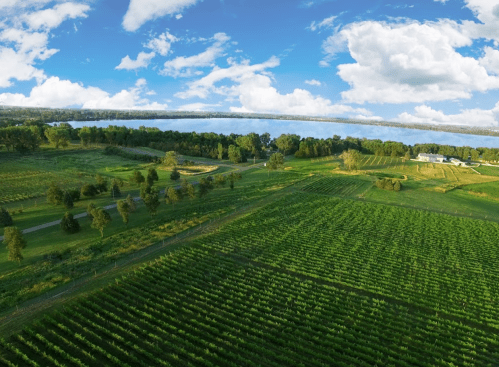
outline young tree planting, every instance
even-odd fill
[[[272,170],[276,170],[283,167],[284,165],[284,155],[280,153],[275,153],[271,155],[269,160],[267,163],[267,168],[269,171],[270,172]]]
[[[63,200],[63,204],[66,210],[67,209],[72,209],[74,206],[73,197],[70,192],[66,191],[64,193]]]
[[[96,196],[99,192],[98,188],[95,185],[91,184],[86,184],[84,185],[83,185],[80,191],[82,196],[90,197],[92,198]]]
[[[172,187],[170,187],[165,190],[165,200],[167,204],[171,204],[174,210],[174,208],[176,203],[180,201],[181,201],[182,196],[180,190],[178,190]]]
[[[163,159],[163,164],[167,166],[176,167],[178,164],[179,159],[175,151],[169,151],[165,153],[165,155]]]
[[[176,168],[176,166],[172,171],[170,175],[170,179],[173,181],[177,181],[180,177],[180,174]]]
[[[139,170],[135,170],[133,174],[130,178],[130,181],[136,183],[138,187],[139,186],[144,182],[145,182],[145,179],[141,172]]]
[[[149,193],[147,193],[143,199],[145,205],[151,217],[155,215],[160,204],[159,197],[159,192],[157,188],[153,187],[152,187]]]
[[[119,200],[117,203],[117,208],[119,213],[122,218],[124,223],[125,223],[126,227],[128,227],[129,218],[131,211],[130,205],[129,205],[128,201],[124,200]]]
[[[46,193],[47,202],[54,205],[58,205],[62,203],[64,196],[64,194],[62,190],[53,182],[48,189]]]
[[[147,179],[146,180],[148,184],[152,186],[154,183],[154,181],[158,181],[159,179],[157,172],[154,168],[149,168],[148,171]]]
[[[9,252],[8,257],[8,261],[15,261],[19,263],[24,259],[20,251],[26,247],[26,241],[23,237],[21,230],[16,227],[5,227],[4,234],[4,238],[3,243],[6,245]]]
[[[234,189],[235,182],[241,179],[242,177],[242,175],[238,172],[233,172],[229,174],[228,177],[230,189]]]

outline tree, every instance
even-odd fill
[[[130,212],[134,212],[136,209],[136,203],[134,199],[132,198],[130,194],[129,194],[126,199],[125,199],[129,206]]]
[[[89,197],[94,197],[99,193],[98,189],[95,185],[91,184],[85,184],[81,189],[81,195]]]
[[[405,161],[406,160],[410,160],[411,158],[410,150],[407,150],[404,156]]]
[[[152,186],[154,182],[154,181],[158,181],[159,179],[158,175],[155,169],[153,168],[149,168],[148,171],[148,173],[146,181]]]
[[[234,189],[234,186],[235,182],[242,178],[241,174],[237,172],[233,172],[229,174],[228,177],[230,185],[230,189]]]
[[[158,188],[152,187],[151,192],[145,195],[143,199],[144,202],[148,211],[151,216],[151,217],[155,215],[160,204],[159,197],[159,193],[157,189]]]
[[[80,200],[81,193],[79,189],[71,189],[73,190],[68,190],[68,193],[71,195],[73,202]]]
[[[180,178],[180,173],[177,171],[176,166],[171,173],[170,176],[170,178],[171,180],[176,181]]]
[[[6,227],[11,226],[13,225],[13,221],[11,216],[9,212],[5,209],[2,207],[0,207],[0,226]]]
[[[105,210],[101,208],[96,208],[91,213],[93,218],[92,222],[91,227],[99,230],[101,234],[101,238],[104,236],[103,233],[104,228],[112,221],[110,214]]]
[[[45,135],[51,144],[55,145],[55,147],[57,150],[60,146],[65,147],[69,145],[70,137],[69,131],[67,128],[54,126],[45,130]]]
[[[97,189],[100,193],[105,192],[107,192],[108,188],[108,181],[101,176],[102,175],[97,174],[95,177],[97,183],[96,187]]]
[[[165,153],[165,157],[163,159],[163,164],[167,166],[171,166],[176,167],[178,164],[178,157],[175,151],[169,151]]]
[[[348,151],[343,151],[343,152],[340,156],[341,159],[343,159],[344,163],[348,170],[351,170],[358,169],[362,157],[361,156],[360,152],[354,149],[348,149]]]
[[[393,185],[393,190],[398,192],[399,191],[401,190],[401,185],[400,181],[397,180]]]
[[[199,182],[199,190],[198,194],[200,198],[204,197],[213,187],[212,182],[206,178],[201,178]]]
[[[62,191],[53,181],[46,192],[47,202],[51,204],[58,205],[62,203],[64,195],[63,191]]]
[[[190,183],[184,178],[181,183],[181,190],[182,196],[186,196],[190,198],[191,199],[195,198],[196,195],[194,185],[193,185]],[[166,189],[165,192],[166,194]]]
[[[129,218],[131,211],[131,209],[129,203],[125,200],[119,200],[117,203],[117,208],[119,213],[122,218],[124,223],[125,223],[126,227],[128,227]]]
[[[219,160],[222,160],[223,158],[224,153],[225,149],[223,147],[222,143],[218,143],[218,147],[217,148],[218,154],[217,156]]]
[[[215,186],[218,187],[222,187],[226,185],[227,180],[225,176],[221,174],[217,174],[219,175],[215,175],[214,182]]]
[[[26,240],[23,238],[21,230],[16,227],[5,227],[4,234],[4,238],[3,242],[7,247],[9,252],[8,259],[10,261],[17,261],[20,265],[20,262],[24,259],[20,251],[26,247]]]
[[[113,178],[111,182],[111,195],[113,198],[122,196],[121,195],[121,193],[120,189],[123,185],[123,180],[119,178]]]
[[[275,153],[271,155],[269,160],[267,163],[267,168],[269,171],[270,173],[270,170],[276,170],[284,166],[284,155],[280,153]]]
[[[92,211],[96,209],[96,207],[94,203],[90,203],[90,205],[89,203],[86,210],[88,217],[91,219],[89,220],[93,220],[93,216]]]
[[[474,161],[478,161],[480,157],[480,154],[478,150],[474,149],[472,149],[471,152],[471,160]]]
[[[298,149],[299,145],[300,137],[296,135],[292,134],[281,134],[276,140],[276,144],[279,149],[279,150],[283,151],[284,156],[285,156],[287,151],[288,151],[293,154],[293,151]]]
[[[74,207],[73,198],[70,192],[66,191],[65,190],[63,197],[63,204],[65,208],[66,209],[70,209]]]
[[[242,162],[243,154],[241,148],[231,144],[228,149],[228,156],[230,161],[234,163],[238,163]]]
[[[140,192],[139,196],[144,200],[146,195],[151,193],[153,189],[153,186],[148,184],[149,183],[145,182],[141,184],[140,188]]]
[[[145,182],[145,179],[141,172],[137,170],[135,170],[133,174],[130,178],[130,181],[136,183],[138,187],[141,183]]]
[[[172,187],[170,187],[165,190],[165,200],[167,204],[172,204],[173,208],[174,208],[175,204],[181,200],[181,195],[178,190]]]
[[[78,222],[70,212],[66,212],[61,221],[60,225],[62,230],[67,233],[71,234],[79,232],[80,228],[79,222]]]

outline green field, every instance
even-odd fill
[[[21,265],[7,260],[7,251],[0,251],[0,336],[0,366],[114,366],[190,365],[198,366],[499,366],[499,219],[499,177],[488,168],[479,174],[469,168],[409,161],[400,158],[363,155],[359,171],[347,172],[338,156],[309,159],[286,158],[285,168],[272,173],[260,166],[238,165],[203,158],[207,166],[221,165],[214,174],[240,170],[242,177],[233,190],[227,186],[214,189],[206,197],[182,201],[174,206],[162,202],[155,217],[150,217],[142,203],[126,228],[115,209],[110,210],[112,221],[103,239],[87,218],[81,218],[82,231],[75,235],[62,234],[58,225],[24,235],[27,245]],[[127,179],[136,168],[147,174],[147,167],[157,167],[160,178],[157,187],[171,186],[170,171],[156,164],[103,155],[101,149],[69,150],[45,150],[37,156],[26,156],[16,171],[14,155],[0,166],[0,175],[18,189],[18,196],[3,206],[14,212],[14,223],[23,229],[60,218],[65,210],[45,203],[43,198],[21,199],[33,195],[37,176],[42,188],[53,178],[66,188],[94,181],[95,174]],[[400,180],[403,189],[398,192],[383,190],[372,185],[376,179],[385,177]],[[83,212],[90,201],[102,206],[115,202],[108,194],[77,202],[73,213]],[[122,192],[138,196],[136,185],[125,185]],[[162,155],[158,150],[136,148],[144,152]],[[185,176],[192,182],[208,175]]]
[[[65,310],[51,315],[1,343],[0,361],[23,365],[30,363],[84,365],[178,365],[229,366],[252,365],[278,366],[289,365],[318,366],[328,365],[349,366],[496,366],[499,362],[498,310],[495,305],[498,299],[498,224],[367,203],[354,202],[312,194],[296,193],[223,227],[215,234],[198,239],[188,248],[176,251],[107,288],[73,304]]]

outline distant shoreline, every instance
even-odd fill
[[[499,128],[485,127],[470,127],[463,125],[436,125],[420,123],[406,123],[371,120],[359,120],[344,118],[316,116],[252,113],[210,112],[182,111],[147,111],[127,110],[59,109],[28,107],[0,106],[0,120],[15,120],[38,119],[47,122],[88,121],[115,120],[182,119],[204,119],[223,118],[258,119],[281,120],[309,121],[353,124],[375,126],[380,126],[456,133],[489,136],[499,136]]]

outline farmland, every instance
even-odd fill
[[[267,207],[222,227],[218,232],[195,240],[190,246],[163,257],[99,292],[75,302],[67,309],[51,315],[2,343],[0,358],[6,363],[29,365],[63,364],[80,365],[175,365],[180,363],[190,365],[233,366],[258,363],[263,365],[420,366],[495,366],[499,361],[497,329],[497,242],[493,240],[499,229],[497,224],[366,203],[353,202],[311,194],[295,193]],[[452,241],[441,241],[434,215],[438,217],[446,236],[453,234]],[[480,247],[469,241],[469,235],[481,243]],[[420,236],[421,231],[429,231],[430,236]],[[402,224],[393,228],[395,218]],[[410,220],[415,226],[403,226]],[[320,208],[310,215],[311,208]]]
[[[286,158],[284,169],[271,172],[251,162],[239,165],[204,158],[181,174],[192,181],[214,174],[240,170],[244,174],[233,190],[227,187],[216,188],[205,197],[181,201],[174,207],[161,204],[155,217],[150,216],[141,202],[126,228],[115,210],[110,212],[113,220],[103,239],[84,218],[78,235],[62,235],[58,226],[26,234],[25,260],[20,266],[7,260],[7,252],[0,252],[0,336],[0,365],[14,366],[175,365],[210,366],[238,365],[291,366],[497,366],[499,362],[499,243],[499,220],[496,166],[481,174],[467,168],[410,161],[394,157],[363,155],[359,169],[352,172],[344,170],[338,155],[312,159]],[[160,188],[170,185],[169,169],[120,157],[102,155],[99,149],[42,154],[50,164],[43,164],[34,156],[26,156],[23,170],[7,165],[1,167],[0,174],[13,174],[12,180],[31,182],[29,172],[45,172],[66,187],[94,181],[95,174],[126,179],[137,168],[145,174],[148,167],[158,167]],[[60,216],[64,209],[39,202],[36,207],[27,205],[35,199],[13,198],[7,208],[25,208],[12,217],[22,229]],[[372,184],[379,178],[390,178],[402,182],[401,192],[382,190]],[[108,194],[94,199],[101,205],[115,201]],[[138,195],[137,185],[126,184],[122,191]],[[74,209],[82,212],[90,200],[83,199]],[[139,148],[144,152],[161,155],[150,148]],[[27,184],[19,193],[28,192],[33,185]]]

